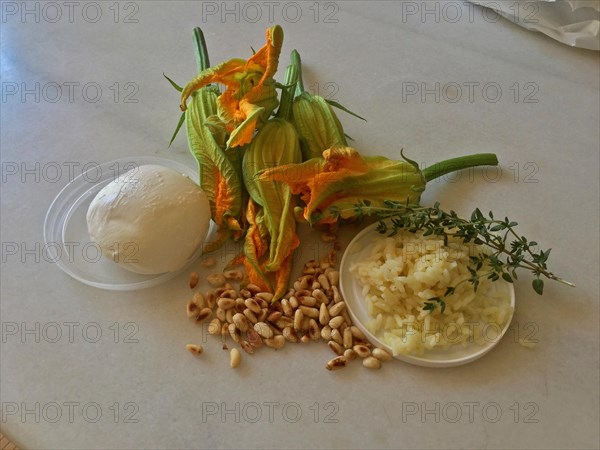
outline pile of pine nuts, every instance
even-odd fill
[[[305,343],[324,340],[336,356],[325,364],[327,370],[337,370],[343,368],[354,359],[361,358],[364,366],[371,369],[379,369],[383,361],[392,361],[392,355],[386,350],[374,347],[366,338],[360,329],[353,325],[345,303],[339,291],[339,272],[334,268],[335,258],[334,252],[321,262],[311,260],[304,265],[302,275],[294,282],[293,286],[281,300],[272,302],[273,294],[263,291],[256,285],[248,284],[237,290],[230,283],[242,281],[245,274],[240,270],[229,270],[209,275],[206,280],[214,289],[203,295],[197,291],[187,305],[187,317],[199,324],[210,320],[208,334],[221,336],[223,349],[228,350],[227,342],[229,338],[239,345],[244,352],[252,354],[263,345],[278,350],[287,343]],[[239,367],[241,355],[236,347],[230,351],[230,364],[232,368]],[[200,278],[196,271],[190,275],[189,285],[192,290],[198,285]],[[202,353],[201,347],[189,343],[187,349],[194,354]]]

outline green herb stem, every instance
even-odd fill
[[[574,288],[574,284],[557,276],[548,270],[546,265],[551,250],[537,250],[538,244],[518,234],[514,229],[518,224],[506,218],[502,220],[495,219],[491,210],[487,218],[477,208],[471,215],[470,219],[461,218],[454,211],[446,212],[441,210],[437,202],[432,208],[390,201],[386,201],[384,207],[372,206],[367,200],[355,206],[354,210],[357,216],[375,215],[380,221],[377,230],[381,233],[395,234],[403,230],[415,233],[419,231],[426,235],[434,235],[442,237],[447,245],[448,238],[458,238],[466,244],[470,242],[490,248],[490,252],[483,251],[476,255],[470,255],[469,271],[471,276],[458,284],[468,280],[476,290],[480,279],[487,278],[495,281],[501,278],[508,282],[514,282],[517,278],[516,269],[525,269],[531,272],[534,277],[532,284],[534,290],[541,295],[544,287],[542,276]],[[443,310],[445,306],[443,299],[453,294],[456,286],[448,288],[444,296],[431,298],[426,304],[426,310],[433,311],[438,304]]]

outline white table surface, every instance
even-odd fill
[[[23,448],[97,449],[140,448],[591,448],[599,446],[599,238],[599,63],[597,53],[571,48],[502,20],[485,20],[481,9],[455,2],[463,11],[457,22],[449,9],[439,15],[402,15],[402,2],[339,2],[320,5],[316,22],[313,2],[256,3],[222,18],[220,2],[137,2],[79,2],[57,8],[41,2],[4,2],[1,29],[2,100],[1,107],[2,197],[1,226],[3,247],[1,285],[2,342],[1,369],[2,431]],[[519,221],[522,233],[552,249],[550,268],[577,284],[575,289],[547,281],[543,298],[533,293],[527,273],[516,282],[517,307],[510,333],[488,356],[466,366],[438,371],[395,362],[374,373],[356,363],[344,371],[328,372],[323,366],[332,354],[325,344],[287,346],[281,352],[262,351],[245,359],[239,370],[232,371],[217,339],[207,339],[201,361],[191,356],[183,346],[202,339],[198,327],[186,319],[187,273],[153,289],[123,293],[100,290],[79,283],[43,259],[42,225],[49,204],[69,180],[68,164],[79,174],[83,165],[134,155],[158,155],[194,166],[183,132],[169,151],[166,146],[179,116],[178,95],[161,76],[164,72],[182,84],[195,74],[191,32],[194,25],[204,28],[212,62],[244,56],[263,45],[264,29],[269,26],[269,7],[286,32],[281,68],[287,64],[289,52],[296,47],[304,59],[306,85],[334,97],[367,118],[367,124],[340,113],[346,130],[362,153],[399,157],[400,148],[423,165],[466,153],[497,152],[502,169],[431,183],[422,199],[428,205],[439,199],[444,207],[468,214],[476,206]],[[440,82],[439,102],[433,94],[401,96],[403,88],[433,89]],[[85,326],[99,326],[103,334],[97,343],[88,342],[81,333]],[[309,234],[301,260],[324,251]],[[137,343],[125,342],[127,323],[135,323]],[[518,336],[539,342],[531,350],[516,343]],[[64,335],[54,343],[51,323],[59,323]],[[39,82],[39,94],[21,96],[23,88],[35,91]],[[71,343],[66,322],[76,322]],[[473,100],[469,101],[468,83],[474,83]],[[263,18],[253,24],[258,4]],[[93,85],[103,90],[95,103]],[[40,335],[22,333],[40,326]],[[64,88],[57,102],[55,83]],[[503,95],[492,103],[498,85]],[[52,167],[64,167],[58,179]],[[40,11],[24,15],[22,8]],[[15,242],[18,253],[7,250]],[[121,331],[115,340],[115,322]]]

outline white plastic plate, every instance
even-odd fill
[[[366,336],[370,342],[379,347],[387,349],[392,354],[391,348],[370,332],[366,326],[370,318],[368,314],[367,302],[362,293],[362,288],[349,269],[353,263],[361,260],[369,253],[371,242],[382,235],[376,231],[377,223],[374,223],[357,234],[345,250],[340,267],[340,288],[353,322]],[[490,339],[482,345],[472,342],[465,345],[457,345],[444,349],[432,349],[418,356],[399,354],[394,357],[410,364],[429,367],[449,367],[461,365],[474,361],[489,352],[503,337],[510,325],[513,316],[515,304],[515,294],[513,285],[501,279],[494,283],[495,288],[505,290],[510,296],[510,301],[512,308],[511,314],[500,333],[487,333]]]

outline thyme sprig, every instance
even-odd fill
[[[372,206],[371,201],[365,200],[355,205],[354,213],[357,218],[374,215],[380,220],[376,228],[379,233],[393,236],[404,229],[412,233],[423,232],[424,236],[434,235],[442,237],[446,246],[450,238],[458,238],[464,242],[484,246],[487,250],[470,256],[469,277],[462,281],[471,283],[476,291],[481,279],[486,278],[495,281],[501,278],[510,283],[517,279],[517,269],[525,269],[533,274],[532,286],[535,292],[542,296],[544,287],[543,277],[574,287],[574,284],[561,278],[548,270],[547,263],[551,249],[544,250],[539,248],[538,243],[515,232],[518,223],[506,217],[502,220],[495,218],[491,210],[486,217],[478,207],[472,213],[469,220],[461,217],[453,210],[447,212],[441,209],[438,202],[431,207],[388,201],[383,202],[384,206]],[[423,309],[433,312],[437,305],[444,312],[446,305],[444,299],[453,294],[457,286],[448,287],[443,296],[430,298]]]

